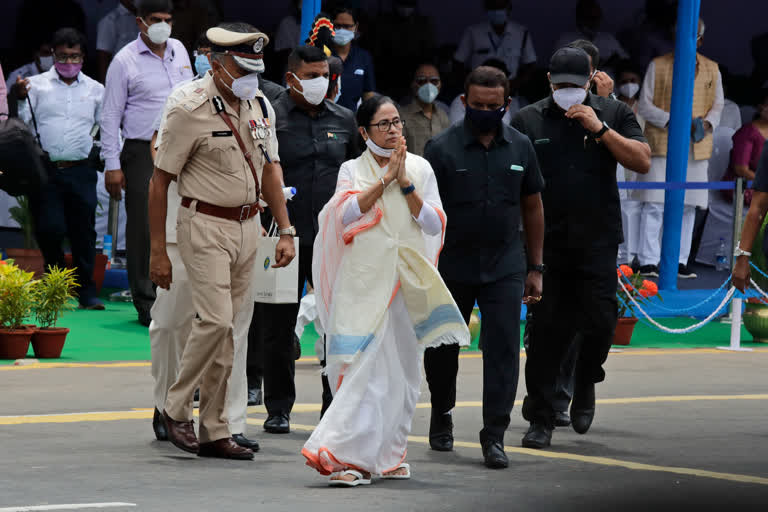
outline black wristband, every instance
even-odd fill
[[[529,264],[528,267],[528,271],[530,272],[534,271],[543,274],[546,272],[546,265],[542,264]]]
[[[415,191],[415,186],[416,185],[412,184],[407,187],[403,187],[402,186],[401,191],[403,195],[407,195]]]
[[[603,125],[601,129],[597,132],[592,134],[592,136],[595,140],[600,138],[610,129],[606,122],[603,122]]]

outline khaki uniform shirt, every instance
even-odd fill
[[[427,118],[423,112],[419,103],[415,99],[403,109],[403,118],[406,122],[405,131],[405,135],[408,151],[423,157],[426,143],[432,138],[449,128],[451,124],[449,117],[442,109],[433,104],[432,119]]]
[[[176,104],[168,109],[165,123],[159,134],[160,141],[155,166],[168,173],[178,176],[179,195],[223,207],[231,207],[254,203],[258,200],[252,173],[235,137],[216,111],[212,98],[220,95],[213,78],[210,74],[193,83],[200,85]],[[226,112],[239,132],[247,151],[251,153],[253,163],[261,183],[263,167],[267,162],[260,145],[266,150],[273,162],[278,162],[278,144],[275,132],[275,113],[269,102],[264,98],[267,107],[270,127],[264,139],[254,138],[249,122],[253,120],[260,126],[264,117],[258,100],[240,101],[239,112],[235,112],[227,102],[223,101]]]

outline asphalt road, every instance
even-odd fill
[[[414,477],[408,481],[376,481],[369,487],[349,489],[328,488],[326,479],[304,465],[299,450],[319,416],[320,386],[318,367],[310,361],[298,363],[297,374],[298,400],[292,418],[293,432],[284,436],[262,433],[263,408],[251,408],[249,431],[263,446],[253,462],[200,459],[153,439],[151,421],[151,379],[148,366],[0,370],[0,512],[29,506],[110,503],[109,511],[358,511],[566,510],[571,511],[768,510],[768,376],[768,351],[733,353],[706,351],[629,351],[609,357],[607,381],[599,386],[596,422],[584,437],[568,429],[557,429],[551,450],[536,451],[519,448],[526,426],[516,406],[505,441],[511,468],[494,472],[483,467],[477,434],[481,427],[481,359],[471,356],[461,359],[458,405],[454,413],[456,448],[453,453],[436,453],[428,448],[429,392],[424,385],[408,455]],[[518,400],[525,395],[521,381]]]

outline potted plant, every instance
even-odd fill
[[[32,272],[37,278],[44,273],[44,258],[36,243],[34,232],[34,222],[31,210],[30,202],[28,196],[20,196],[16,198],[18,205],[9,209],[10,217],[18,223],[22,230],[24,237],[24,248],[7,248],[6,252],[9,258],[14,260],[15,264],[25,270]]]
[[[49,268],[40,281],[37,290],[35,303],[33,309],[39,325],[32,338],[33,350],[37,358],[56,358],[60,357],[69,329],[56,327],[57,320],[64,311],[74,309],[73,298],[73,291],[78,286],[75,275],[75,269],[68,268],[62,269],[54,266]]]
[[[11,261],[0,261],[0,359],[18,359],[26,356],[34,329],[24,325],[25,318],[29,316],[35,300],[37,284],[33,279],[33,273],[24,271]]]
[[[617,292],[617,297],[619,305],[618,319],[613,342],[614,345],[629,345],[636,324],[639,319],[635,316],[634,305],[627,295],[628,294],[640,303],[649,303],[650,297],[658,296],[658,287],[655,282],[643,279],[640,273],[635,274],[629,265],[621,265],[617,272],[617,276],[619,280],[624,286],[626,293],[620,286]]]
[[[747,299],[747,303],[742,317],[744,326],[752,336],[754,342],[768,342],[768,304],[764,298],[758,297],[751,297]],[[768,262],[763,251],[763,242],[768,223],[768,217],[766,217],[762,227],[755,239],[752,249],[752,253],[751,260],[754,265],[764,272],[768,273]],[[751,273],[751,277],[761,289],[768,290],[768,280],[759,273],[753,270]]]

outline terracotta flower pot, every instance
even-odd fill
[[[45,262],[41,252],[39,249],[8,248],[6,251],[7,257],[14,260],[15,264],[20,268],[29,272],[34,272],[35,278],[39,278],[45,271]]]
[[[613,345],[629,345],[633,332],[635,326],[638,321],[638,319],[634,317],[624,317],[618,319],[613,340]]]
[[[0,329],[0,359],[9,359],[13,360],[18,359],[25,358],[29,349],[30,340],[35,330],[25,328],[16,330],[8,329]]]
[[[35,356],[40,359],[47,358],[60,358],[67,335],[70,331],[68,328],[49,328],[47,329],[37,329],[34,333],[31,341]]]
[[[100,292],[104,281],[107,264],[109,260],[107,256],[108,255],[96,253],[94,261],[94,268],[92,278],[96,289],[95,292],[98,296]],[[72,268],[73,265],[72,260],[72,254],[67,253],[65,256],[65,262],[68,268]]]

